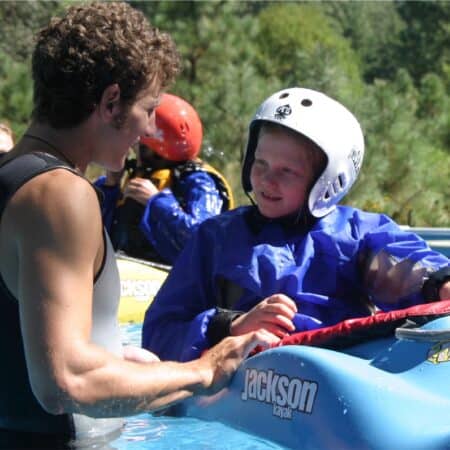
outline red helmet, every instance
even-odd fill
[[[156,132],[150,136],[142,136],[140,142],[148,147],[163,158],[173,161],[184,161],[195,158],[200,152],[203,134],[201,121],[195,109],[187,102],[183,99],[177,96],[165,93],[161,97],[161,101],[155,111]]]

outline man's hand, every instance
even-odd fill
[[[280,339],[264,330],[259,330],[235,337],[227,337],[218,344],[204,353],[200,359],[196,361],[200,370],[205,370],[205,382],[203,387],[204,391],[195,393],[211,395],[217,392],[227,385],[237,369],[242,362],[255,347],[259,346],[264,349],[278,342]]]
[[[260,329],[263,329],[280,338],[284,337],[288,333],[294,331],[295,327],[292,321],[297,311],[297,307],[294,301],[284,294],[275,294],[262,301],[246,313],[241,315],[233,321],[230,327],[230,334],[234,336],[239,335]]]
[[[149,180],[143,178],[137,177],[130,180],[127,185],[124,191],[124,197],[133,199],[139,203],[145,206],[150,198],[159,192],[155,185]]]

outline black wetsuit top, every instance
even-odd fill
[[[102,423],[106,424],[103,431],[109,433],[114,429],[120,428],[121,424],[112,423],[118,419],[94,419],[75,414],[52,415],[46,412],[34,396],[29,382],[20,324],[18,302],[6,286],[0,272],[0,307],[1,315],[0,338],[0,352],[2,363],[0,370],[0,385],[2,389],[0,400],[0,448],[18,448],[22,445],[27,448],[33,444],[32,448],[60,448],[57,444],[73,440],[81,435],[85,439],[102,433]],[[0,220],[8,201],[20,187],[32,178],[46,171],[62,168],[75,172],[59,159],[44,153],[31,153],[14,158],[3,165],[0,158]],[[113,303],[111,311],[95,312],[95,303],[93,314],[95,319],[96,314],[106,316],[108,324],[100,324],[108,335],[96,340],[95,333],[100,334],[93,323],[92,341],[109,340],[115,342],[108,348],[119,353],[120,337],[115,329],[115,323],[109,325],[110,319],[117,313],[117,305]],[[114,259],[110,244],[105,241],[105,261],[108,249]],[[106,271],[105,262],[96,280]],[[37,432],[42,440],[48,444],[39,445],[40,439],[35,436]]]

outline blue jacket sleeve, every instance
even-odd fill
[[[140,223],[140,229],[164,259],[173,264],[194,229],[206,219],[220,213],[223,205],[223,200],[212,176],[204,171],[196,171],[182,178],[179,183],[179,188],[183,201],[182,205],[170,189],[165,189],[151,198],[147,204]]]
[[[449,260],[443,255],[432,250],[424,240],[414,233],[402,230],[397,224],[388,217],[381,215],[380,226],[363,237],[362,241],[360,258],[362,263],[362,270],[363,282],[373,302],[382,310],[389,310],[417,305],[427,300],[423,298],[422,287],[429,274],[449,265]]]
[[[207,233],[199,233],[195,232],[189,242],[181,253],[150,307],[146,311],[142,332],[142,346],[157,354],[163,360],[187,361],[197,358],[210,345],[206,336],[208,324],[211,318],[216,312],[214,305],[214,289],[206,268],[212,263],[211,257],[201,249],[208,247],[207,238]]]
[[[120,194],[120,189],[119,185],[115,186],[105,186],[106,176],[101,176],[93,183],[103,194],[103,199],[101,207],[102,216],[104,225],[107,231],[110,232],[113,220],[115,208]]]

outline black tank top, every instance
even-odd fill
[[[84,416],[68,414],[54,415],[47,413],[41,406],[33,394],[28,377],[20,324],[18,302],[6,286],[0,273],[0,309],[1,313],[0,338],[0,352],[2,363],[0,370],[0,385],[2,389],[0,404],[0,448],[18,448],[23,443],[37,445],[41,437],[53,448],[64,448],[59,445],[72,440],[79,435],[79,422],[86,425],[87,435],[94,427],[97,435],[102,434],[102,424],[106,423],[103,434],[119,429],[123,421],[113,423],[110,419],[102,419],[96,420]],[[21,186],[32,178],[42,173],[59,168],[67,169],[78,175],[75,171],[59,159],[44,153],[30,153],[11,160],[2,165],[0,158],[0,220],[8,201]],[[24,433],[16,432],[28,431],[29,443]],[[108,329],[108,333],[115,334],[115,330]],[[33,433],[39,433],[39,438]],[[105,246],[105,255],[108,247]],[[110,315],[115,315],[113,310]],[[109,338],[114,340],[115,336]]]

